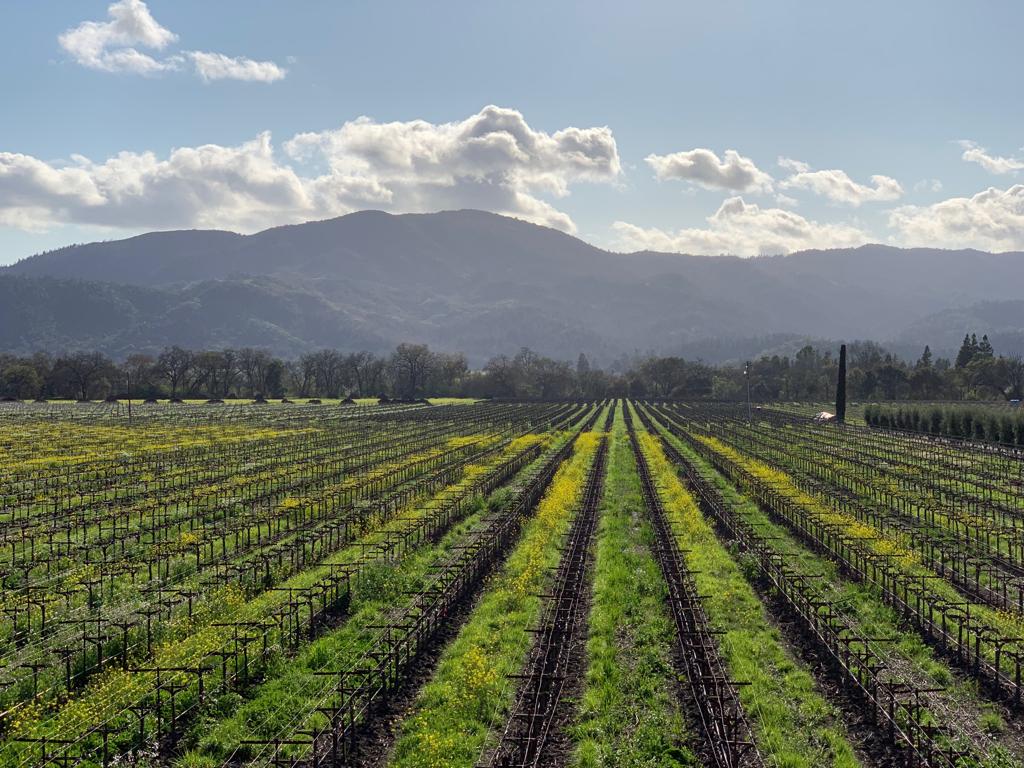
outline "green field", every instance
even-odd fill
[[[814,422],[819,404],[787,404],[748,411],[745,405],[627,400],[533,403],[440,398],[424,403],[320,403],[134,404],[118,403],[18,405],[0,411],[3,613],[0,623],[0,766],[498,766],[806,766],[1024,766],[1024,731],[1020,723],[1024,574],[1024,455],[1009,446],[865,425],[859,406],[846,425]]]

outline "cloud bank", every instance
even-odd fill
[[[164,159],[151,152],[122,152],[99,163],[78,155],[62,165],[22,154],[0,152],[0,224],[37,231],[67,223],[133,228],[216,227],[248,232],[274,225],[335,216],[366,207],[401,212],[421,212],[460,207],[480,208],[575,232],[573,220],[542,197],[564,198],[578,182],[609,183],[622,172],[614,136],[607,127],[582,128],[568,127],[550,134],[532,128],[519,111],[491,106],[459,122],[436,124],[423,121],[380,123],[364,116],[333,130],[300,134],[285,142],[283,156],[275,151],[269,132],[233,148],[214,144],[174,149]],[[294,168],[308,162],[326,169],[321,174],[302,173]]]
[[[762,208],[737,197],[728,198],[707,220],[707,228],[687,228],[672,232],[654,228],[642,228],[622,221],[614,222],[613,227],[619,239],[618,246],[623,250],[652,250],[699,254],[728,254],[744,256],[786,253],[805,249],[851,247],[870,242],[870,236],[860,229],[847,225],[815,222],[793,212],[778,208]]]
[[[904,206],[894,209],[889,215],[889,224],[897,233],[895,240],[904,245],[955,248],[976,248],[995,251],[1012,250],[1024,250],[1024,185],[1018,184],[1004,190],[991,187],[970,197],[951,198],[929,206]]]
[[[143,0],[119,0],[108,6],[108,21],[86,21],[60,35],[57,42],[81,66],[104,72],[150,75],[180,70],[190,63],[195,73],[205,81],[229,79],[246,81],[273,82],[284,78],[287,71],[271,61],[256,61],[243,57],[230,57],[220,53],[185,51],[160,58],[141,52],[139,47],[161,52],[178,40],[178,36],[157,22]]]

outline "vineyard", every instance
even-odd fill
[[[920,430],[924,417],[869,415],[845,425],[815,422],[810,408],[607,399],[567,402],[458,401],[327,404],[206,405],[36,404],[0,409],[0,768],[62,766],[469,768],[698,766],[1024,768],[1024,454],[1008,416],[999,414],[980,431]]]

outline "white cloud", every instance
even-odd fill
[[[900,198],[903,194],[903,188],[895,179],[881,175],[871,175],[872,186],[863,185],[853,181],[845,171],[836,169],[812,171],[807,164],[781,157],[778,164],[795,172],[779,184],[784,189],[806,189],[833,201],[857,207],[866,202],[891,201]]]
[[[1005,190],[990,188],[971,197],[951,198],[929,206],[903,206],[890,212],[889,225],[899,233],[895,239],[903,245],[953,248],[968,247],[994,251],[1011,250],[1024,250],[1024,185],[1017,184]]]
[[[694,182],[706,188],[721,189],[738,192],[766,192],[772,189],[772,179],[770,175],[759,169],[751,159],[743,156],[734,150],[727,150],[721,159],[711,149],[698,148],[666,155],[649,155],[644,159],[654,169],[657,180],[681,180]]]
[[[79,65],[102,71],[150,75],[181,69],[186,61],[191,61],[195,71],[204,81],[231,79],[249,81],[272,82],[283,78],[287,71],[271,61],[256,61],[243,57],[234,58],[218,53],[187,51],[160,58],[138,51],[139,47],[162,51],[179,37],[155,21],[144,0],[118,0],[108,7],[109,21],[86,21],[60,35],[57,42]]]
[[[71,55],[77,63],[90,68],[110,72],[131,72],[141,74],[149,74],[175,68],[179,60],[175,59],[160,61],[138,51],[136,45],[161,51],[178,37],[157,23],[142,0],[119,0],[108,7],[109,21],[103,22],[86,21],[60,35],[58,39],[60,46]]]
[[[206,81],[229,79],[248,81],[273,82],[284,78],[287,72],[272,61],[259,62],[243,57],[231,57],[218,53],[192,51],[187,54],[201,78]]]
[[[777,208],[761,208],[755,204],[748,204],[740,197],[733,197],[724,201],[718,210],[708,218],[708,228],[690,228],[669,232],[655,228],[643,228],[624,222],[615,222],[613,226],[619,237],[619,247],[626,251],[642,249],[699,254],[731,254],[748,256],[762,254],[787,253],[804,249],[850,247],[860,245],[872,240],[867,233],[855,227],[842,224],[820,223],[809,220],[793,212]]]
[[[123,152],[98,164],[82,157],[74,157],[73,164],[58,169],[26,155],[0,154],[0,218],[15,226],[43,228],[56,224],[73,223],[142,228],[229,226],[245,229],[291,220],[302,212],[312,210],[313,204],[301,179],[274,161],[269,134],[233,148],[214,145],[176,149],[163,161],[151,153]]]
[[[325,162],[331,174],[378,177],[393,193],[395,207],[404,210],[435,210],[442,207],[482,207],[570,231],[576,230],[570,218],[536,196],[543,193],[559,199],[568,194],[570,184],[583,181],[604,182],[615,180],[622,173],[615,140],[609,127],[566,128],[550,134],[532,129],[517,110],[488,106],[477,114],[458,122],[435,124],[423,121],[380,123],[364,117],[344,124],[339,129],[298,135],[284,145],[287,153],[298,160],[311,158]]]
[[[964,151],[961,157],[964,161],[976,163],[990,173],[1000,175],[1011,173],[1024,169],[1024,161],[1016,158],[989,155],[985,148],[972,141],[964,140],[959,142]]]
[[[804,162],[780,155],[777,160],[778,166],[794,173],[801,173],[810,171],[810,165]]]
[[[152,153],[123,152],[100,163],[79,156],[60,166],[22,154],[0,153],[0,224],[26,229],[39,229],[69,223],[131,228],[219,227],[251,232],[272,225],[333,216],[368,207],[397,211],[430,211],[442,208],[474,207],[515,216],[569,231],[576,229],[570,217],[540,196],[565,197],[573,183],[582,181],[611,182],[619,176],[620,166],[614,138],[608,128],[566,128],[551,134],[532,129],[518,111],[489,107],[461,122],[436,124],[420,121],[381,124],[364,117],[330,131],[298,135],[284,145],[291,157],[315,156],[326,163],[325,173],[303,175],[276,156],[269,132],[236,147],[208,145],[175,149],[163,160]]]

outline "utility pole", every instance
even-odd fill
[[[131,376],[130,371],[126,372],[127,388],[127,395],[128,415],[129,425],[133,424],[132,423],[132,406],[131,383]]]

